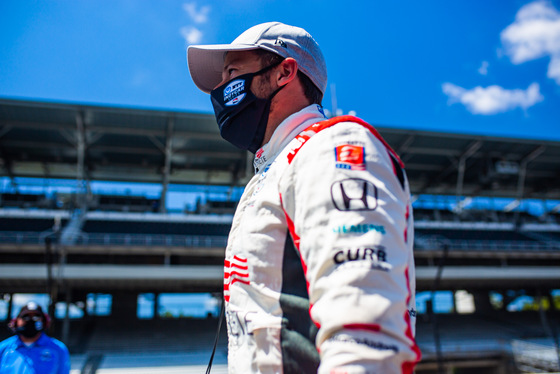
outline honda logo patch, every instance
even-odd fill
[[[363,179],[353,178],[352,178],[334,182],[331,188],[331,192],[332,200],[336,208],[341,211],[356,211],[375,210],[377,207],[377,187],[372,183]]]

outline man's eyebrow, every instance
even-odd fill
[[[227,72],[228,68],[232,65],[232,62],[229,63],[225,65],[224,66],[222,71],[225,72]]]
[[[225,71],[233,65],[234,67],[238,67],[239,63],[239,58],[235,58],[225,64],[223,70]]]

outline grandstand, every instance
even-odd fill
[[[252,175],[252,157],[221,140],[212,115],[193,113],[2,99],[0,103],[0,161],[3,183],[0,192],[0,292],[8,306],[3,326],[10,320],[14,293],[47,293],[66,310],[66,317],[55,320],[53,334],[69,344],[74,372],[123,373],[201,372],[212,348],[217,320],[212,312],[203,319],[160,316],[157,295],[169,293],[204,293],[221,295],[223,254],[239,191]],[[560,142],[439,133],[378,127],[379,131],[403,158],[415,201],[415,256],[417,267],[417,339],[424,356],[416,373],[509,373],[558,371],[560,282]],[[170,210],[169,191],[184,191],[196,195],[191,205]],[[132,188],[125,193],[103,193],[91,187],[96,182],[127,182]],[[111,312],[103,316],[87,307],[97,295],[111,295]],[[155,294],[152,318],[138,318],[139,295]],[[227,338],[221,333],[214,372],[225,372]],[[157,186],[158,197],[144,195],[137,190],[147,183]],[[82,318],[69,318],[69,307],[80,309]],[[452,298],[443,304],[437,296],[448,293]],[[224,192],[219,199],[211,192],[217,190]],[[458,295],[468,295],[465,306]],[[523,308],[520,297],[531,301]],[[9,335],[2,328],[0,339]]]

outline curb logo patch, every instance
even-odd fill
[[[365,170],[365,152],[364,147],[355,145],[345,144],[335,147],[335,154],[336,168],[346,169],[353,170]]]
[[[377,199],[378,192],[376,186],[371,182],[361,179],[355,178],[351,178],[335,182],[331,187],[331,194],[332,200],[337,210],[344,211],[360,211],[375,210],[378,204]]]

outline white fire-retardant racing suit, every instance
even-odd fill
[[[229,373],[319,373],[323,374],[362,373],[410,373],[421,355],[415,343],[415,284],[412,213],[408,183],[399,159],[373,128],[354,117],[347,116],[326,120],[319,105],[311,105],[285,119],[274,133],[270,141],[255,154],[255,175],[248,183],[235,213],[226,251],[224,287],[228,328],[228,357]]]

